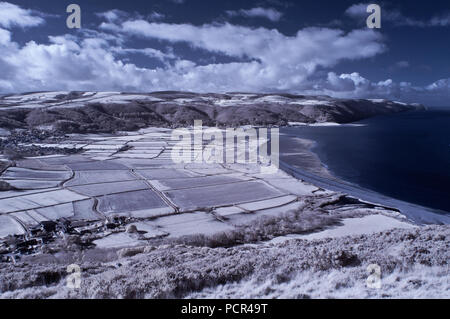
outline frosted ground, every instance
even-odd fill
[[[131,220],[140,220],[139,226],[146,229],[146,238],[165,236],[169,237],[199,234],[210,234],[222,231],[232,230],[234,226],[266,214],[273,216],[292,210],[298,209],[305,205],[305,199],[312,198],[319,200],[323,206],[338,200],[340,195],[297,180],[280,171],[274,174],[261,174],[259,165],[225,165],[200,163],[174,164],[171,157],[172,147],[178,142],[171,139],[171,131],[166,129],[145,129],[135,133],[128,133],[122,136],[104,135],[74,135],[63,145],[39,145],[46,147],[68,146],[81,147],[84,151],[83,155],[60,156],[47,156],[20,160],[3,172],[1,180],[16,189],[0,192],[0,235],[4,237],[11,235],[27,235],[32,227],[44,221],[70,220],[106,221],[116,217],[125,217]],[[108,248],[122,246],[123,235],[110,234],[94,242],[99,247]],[[360,206],[364,212],[381,213],[399,218],[400,214],[386,208],[366,207],[361,204],[343,206],[345,210]]]
[[[276,243],[219,248],[196,247],[179,244],[175,245],[146,246],[127,250],[130,257],[101,262],[86,261],[82,263],[82,281],[80,289],[66,288],[66,264],[43,259],[38,262],[14,266],[10,264],[0,264],[2,297],[7,298],[450,298],[450,284],[448,262],[449,254],[448,245],[450,233],[447,226],[429,226],[424,228],[390,230],[381,233],[314,240],[297,239]],[[369,274],[366,267],[370,264],[377,264],[381,267],[380,289],[369,288],[366,284]]]
[[[273,174],[261,174],[260,165],[173,164],[171,151],[176,142],[171,137],[171,130],[151,128],[119,135],[71,135],[64,147],[82,147],[84,152],[78,155],[64,156],[57,155],[22,159],[3,173],[1,179],[16,189],[0,193],[0,238],[13,235],[32,238],[30,230],[44,221],[84,222],[70,234],[59,233],[55,241],[42,246],[39,250],[12,263],[2,263],[0,267],[2,297],[73,297],[77,298],[168,297],[441,297],[448,296],[448,254],[449,232],[446,226],[424,229],[413,224],[395,210],[361,202],[298,180],[281,171]],[[385,290],[375,290],[365,287],[366,267],[373,263],[379,264],[385,273]],[[69,263],[80,264],[84,273],[82,288],[72,291],[65,286],[66,268]],[[118,217],[125,217],[125,224],[110,230],[99,227]],[[76,245],[82,240],[91,244],[87,250]],[[90,227],[97,231],[85,232]]]

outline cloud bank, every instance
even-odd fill
[[[416,87],[410,83],[396,83],[391,80],[373,82],[357,73],[339,74],[332,72],[332,68],[343,61],[367,59],[385,52],[386,48],[382,35],[375,31],[366,29],[347,32],[341,30],[325,28],[305,28],[290,36],[285,35],[275,29],[245,27],[227,23],[198,25],[154,22],[130,16],[116,9],[99,15],[104,20],[96,30],[83,29],[75,35],[64,34],[56,36],[49,36],[49,43],[44,44],[32,41],[20,46],[13,38],[15,27],[27,28],[36,27],[44,23],[39,14],[1,1],[4,10],[0,18],[0,92],[18,92],[42,90],[137,91],[178,90],[204,92],[250,91],[257,92],[284,92],[318,94],[325,94],[337,97],[366,98],[386,98],[410,102],[437,103],[443,99],[450,101],[449,79],[443,79],[424,87]],[[171,46],[181,43],[189,45],[194,50],[227,56],[231,62],[202,64],[176,55]],[[165,44],[167,49],[163,51],[152,47],[136,48],[127,46],[129,39],[156,40]],[[139,67],[127,59],[128,54],[141,54],[146,57],[161,62],[159,67]]]
[[[250,17],[265,18],[273,22],[276,22],[280,20],[283,15],[284,14],[275,9],[271,8],[255,7],[256,8],[246,9],[242,9],[238,11],[229,11],[225,12],[231,17],[236,16]]]
[[[16,5],[6,2],[0,2],[0,27],[9,28],[14,26],[25,27],[32,27],[40,25],[44,23],[44,19],[38,15],[31,10],[27,10],[20,7]]]

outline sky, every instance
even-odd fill
[[[201,92],[285,92],[302,94],[325,95],[341,98],[376,98],[421,103],[430,106],[450,106],[450,4],[449,0],[417,1],[388,1],[372,2],[381,6],[381,29],[369,29],[366,24],[368,3],[357,1],[314,0],[309,1],[253,0],[245,1],[223,0],[134,0],[122,1],[52,0],[0,1],[0,93],[60,90],[147,92],[169,90]],[[81,29],[68,29],[66,8],[73,2],[81,7]]]

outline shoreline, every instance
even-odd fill
[[[0,203],[25,225],[35,237],[16,236],[3,243],[3,255],[12,258],[0,263],[0,275],[5,277],[7,285],[0,285],[0,298],[208,298],[224,293],[235,298],[247,296],[245,288],[250,283],[255,297],[295,297],[300,294],[313,298],[348,296],[383,297],[403,297],[407,294],[400,289],[420,272],[427,271],[426,290],[412,287],[411,294],[425,293],[430,297],[439,296],[448,288],[442,279],[446,272],[448,226],[417,227],[396,210],[361,202],[341,193],[326,190],[306,181],[295,178],[282,170],[272,175],[261,174],[259,165],[172,164],[170,153],[175,144],[168,129],[149,128],[138,133],[126,135],[71,135],[72,143],[85,145],[85,152],[75,155],[49,156],[20,160],[2,176],[8,180],[16,180],[17,186],[26,185],[33,186],[38,174],[60,179],[62,188],[21,193],[3,193]],[[388,280],[382,293],[366,288],[367,266],[374,263],[381,265],[384,275],[401,279],[390,285]],[[66,287],[66,268],[68,264],[78,264],[83,271],[83,285],[77,291]],[[306,148],[290,155],[302,158],[320,173],[327,174],[315,155]],[[38,226],[28,217],[30,199],[37,203],[32,209],[49,218]],[[409,253],[398,257],[393,267],[391,253],[400,249]],[[326,280],[330,275],[348,285],[343,286]],[[172,274],[170,286],[167,290],[167,273]],[[274,291],[265,290],[266,285],[273,287]],[[43,245],[32,244],[42,239]],[[59,218],[70,223],[61,224]],[[68,213],[68,205],[74,208]]]
[[[329,171],[325,164],[321,161],[319,157],[313,150],[314,145],[317,141],[282,134],[286,139],[290,139],[296,142],[296,150],[285,154],[280,151],[280,169],[296,178],[307,182],[319,187],[327,189],[332,191],[341,192],[365,202],[382,206],[383,207],[396,209],[410,220],[419,225],[430,224],[450,224],[450,216],[441,214],[435,209],[396,199],[339,178]],[[290,163],[282,158],[302,154],[302,157],[295,159],[296,163]]]

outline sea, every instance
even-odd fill
[[[312,149],[332,174],[340,179],[386,196],[403,201],[438,210],[442,213],[450,215],[450,107],[446,108],[430,108],[424,111],[415,111],[379,116],[347,125],[331,126],[304,126],[283,128],[281,132],[283,136],[280,146],[283,152],[283,139],[297,137],[309,139],[316,142]]]

